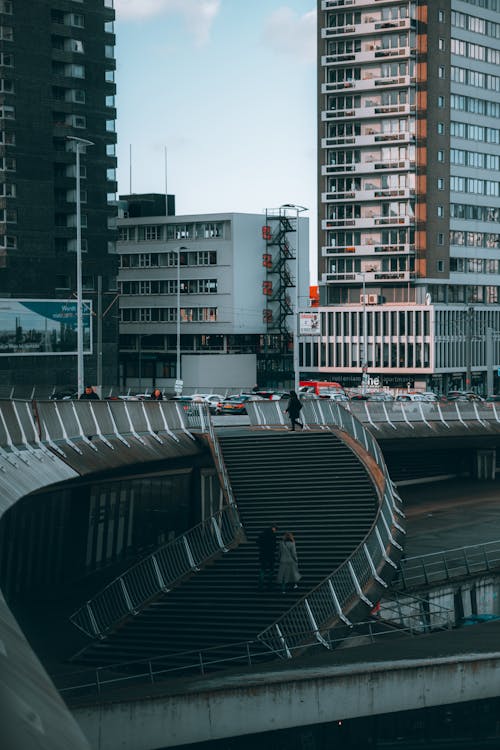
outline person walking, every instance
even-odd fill
[[[296,589],[301,578],[298,566],[298,560],[293,532],[286,532],[283,537],[280,543],[280,556],[278,573],[277,578],[278,583],[281,584],[281,590],[283,594],[285,593],[289,584],[291,588]]]
[[[287,408],[285,410],[286,413],[288,413],[291,423],[291,430],[295,432],[295,425],[298,424],[303,429],[303,423],[298,419],[300,412],[302,408],[302,404],[299,399],[296,392],[293,389],[290,393],[290,397]]]
[[[278,527],[275,523],[272,526],[261,531],[256,540],[259,550],[259,589],[267,588],[271,589],[272,585],[276,560],[277,544],[276,532]]]

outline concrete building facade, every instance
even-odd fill
[[[498,301],[500,281],[500,184],[498,177],[500,162],[500,76],[500,4],[495,0],[423,0],[318,0],[318,122],[319,276],[323,325],[320,337],[303,339],[302,369],[343,377],[347,384],[359,384],[364,371],[384,384],[398,386],[407,383],[444,389],[453,385],[485,391],[487,369],[500,363]]]
[[[239,389],[266,384],[266,362],[272,336],[265,312],[269,306],[266,282],[270,273],[266,259],[269,249],[265,235],[266,215],[235,213],[200,214],[177,216],[166,215],[146,216],[144,211],[133,211],[134,216],[125,208],[125,215],[118,220],[119,236],[117,247],[119,257],[120,329],[120,382],[122,386],[138,389],[157,387],[172,391],[177,375],[177,355],[180,354],[180,375],[187,393],[202,388]],[[308,219],[300,219],[301,262],[305,266],[301,275],[302,285],[307,291]],[[290,329],[294,307],[296,250],[290,255],[290,314],[285,324]],[[178,353],[177,326],[178,309],[180,313],[180,339]],[[292,245],[296,234],[296,222],[289,230]]]

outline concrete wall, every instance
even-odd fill
[[[105,705],[88,706],[75,709],[74,715],[95,750],[151,750],[198,742],[359,717],[493,697],[498,695],[498,675],[500,667],[500,652],[481,655],[460,654],[451,656],[346,666],[303,667],[273,672],[206,679],[201,687],[192,686],[182,694],[152,695],[136,700],[116,700]]]
[[[250,390],[257,383],[256,366],[256,354],[248,354],[233,355],[216,354],[210,355],[182,355],[182,371],[185,391],[192,393],[192,389],[206,391],[211,388],[217,389],[217,393],[226,388],[231,389],[236,392],[242,390]]]

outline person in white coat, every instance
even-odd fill
[[[286,593],[287,587],[293,588],[297,588],[299,582],[301,578],[298,566],[298,561],[294,537],[292,532],[286,532],[283,537],[280,543],[280,551],[279,568],[277,576],[277,580],[281,585],[282,593]]]

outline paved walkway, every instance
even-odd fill
[[[462,478],[428,485],[415,485],[401,488],[400,494],[404,502],[404,509],[407,520],[407,536],[405,546],[405,555],[409,557],[493,541],[500,540],[500,480],[484,482]]]

